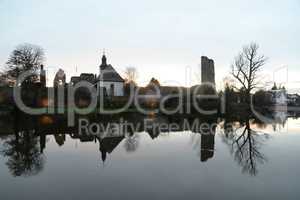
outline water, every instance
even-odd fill
[[[237,121],[227,130],[223,119],[218,119],[216,125],[213,129],[214,135],[205,135],[202,131],[183,130],[164,132],[141,131],[126,135],[119,134],[110,136],[105,139],[94,137],[81,137],[73,130],[73,134],[59,134],[57,130],[46,131],[51,125],[44,125],[46,136],[28,131],[25,133],[20,130],[18,141],[20,145],[16,145],[16,135],[12,133],[7,134],[1,133],[0,146],[1,150],[0,163],[0,189],[1,199],[163,199],[299,199],[300,189],[298,182],[300,175],[300,145],[300,120],[289,118],[280,123],[268,124],[259,124],[253,120],[249,120],[250,130],[246,130],[245,138],[239,141],[242,146],[239,150],[236,141],[248,125]],[[7,128],[7,123],[0,124],[6,127],[6,132],[10,132],[12,128]],[[237,129],[235,136],[230,128]],[[165,118],[159,118],[160,122]]]

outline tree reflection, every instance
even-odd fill
[[[127,136],[126,137],[124,145],[124,147],[127,153],[128,152],[135,152],[137,149],[139,145],[139,142],[140,138],[138,134],[136,133],[132,133],[134,134],[131,134]]]
[[[249,119],[248,117],[247,120],[241,123],[240,128],[235,128],[231,125],[225,122],[224,127],[224,131],[225,141],[231,148],[231,153],[233,154],[234,158],[237,162],[242,168],[242,173],[247,173],[254,176],[258,174],[258,164],[264,164],[267,160],[263,153],[259,152],[262,146],[264,141],[267,137],[263,137],[266,135],[259,134],[256,130],[251,129]]]
[[[3,150],[1,150],[1,154],[6,157],[8,157],[8,161],[6,163],[10,171],[13,176],[32,176],[37,174],[43,169],[44,165],[44,156],[40,152],[39,144],[39,140],[37,136],[34,136],[34,131],[25,131],[14,134],[14,135],[9,137],[7,141],[4,142],[3,146]]]

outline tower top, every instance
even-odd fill
[[[102,60],[102,64],[100,65],[107,65],[107,59],[105,55],[105,50],[103,50]]]

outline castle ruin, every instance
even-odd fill
[[[204,83],[210,83],[214,85],[215,85],[215,74],[214,65],[214,61],[205,56],[202,56],[201,59],[201,82]]]

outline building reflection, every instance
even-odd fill
[[[63,146],[66,140],[66,135],[64,134],[55,134],[54,136],[55,140],[58,145],[59,146]]]
[[[59,117],[42,117],[42,119],[48,119],[52,123],[46,123],[38,118],[20,117],[17,122],[13,122],[12,128],[7,127],[1,130],[9,130],[5,133],[0,133],[1,137],[5,135],[4,146],[4,150],[0,153],[8,159],[6,164],[10,171],[15,176],[24,176],[35,175],[42,171],[45,161],[44,153],[47,146],[47,139],[52,136],[59,147],[63,146],[66,141],[67,135],[72,139],[82,142],[95,143],[99,144],[99,162],[105,162],[114,151],[123,143],[126,152],[134,152],[139,148],[140,133],[146,132],[153,141],[157,140],[162,133],[172,133],[188,131],[192,135],[193,144],[196,148],[201,162],[206,162],[214,158],[215,152],[215,138],[217,127],[220,125],[223,132],[222,136],[224,143],[229,146],[233,157],[241,167],[243,172],[253,175],[257,175],[259,164],[263,164],[267,160],[261,150],[261,148],[266,137],[252,128],[252,125],[263,128],[267,126],[266,124],[250,115],[243,115],[225,116],[220,124],[217,117],[205,118],[181,118],[177,116],[151,116],[150,118],[146,116],[119,116],[103,118],[91,118],[89,122],[97,122],[104,128],[97,134],[86,132],[78,132],[78,125],[71,127],[66,126],[64,119]],[[276,118],[269,125],[285,125],[287,118]],[[121,121],[120,123],[120,118],[133,124],[133,127],[127,126]],[[0,124],[8,126],[9,122]],[[185,123],[188,122],[190,126]]]
[[[200,160],[201,162],[205,162],[213,158],[215,149],[215,136],[217,124],[217,120],[215,117],[214,119],[206,120],[199,122],[196,127],[195,124],[192,130],[192,134],[191,138],[193,145],[195,149],[200,151],[199,154]]]
[[[204,162],[208,160],[209,159],[213,158],[214,154],[214,145],[215,145],[214,141],[215,135],[201,135],[201,161]]]
[[[124,138],[124,136],[117,136],[115,137],[109,137],[101,139],[97,138],[99,141],[99,145],[100,145],[99,149],[101,153],[101,158],[103,162],[105,162],[107,155],[107,154],[111,154],[114,150],[121,142]]]

